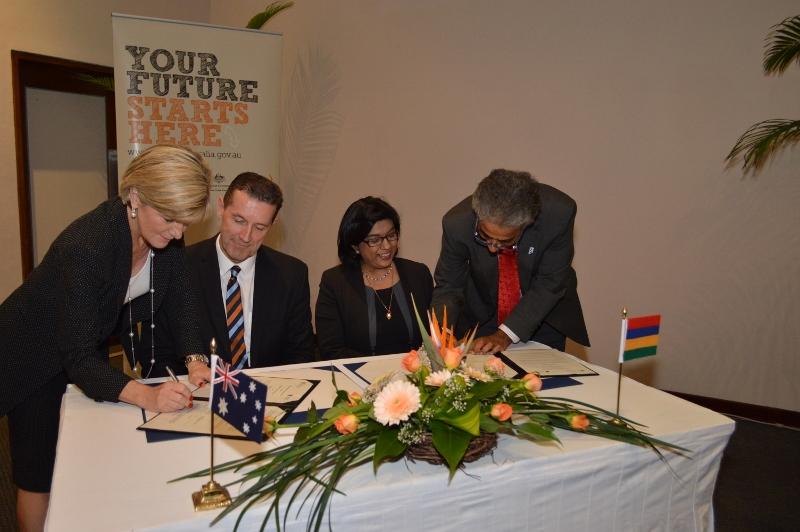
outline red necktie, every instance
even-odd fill
[[[506,249],[498,252],[498,267],[499,271],[498,282],[498,325],[503,324],[507,317],[519,302],[520,298],[520,286],[518,270],[518,254],[516,249]]]

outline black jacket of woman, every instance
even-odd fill
[[[316,333],[322,359],[332,359],[371,355],[389,354],[378,335],[373,350],[370,339],[370,322],[367,295],[371,293],[365,287],[362,271],[358,266],[339,265],[324,272],[321,279],[315,314]],[[411,321],[412,337],[406,350],[415,349],[421,345],[421,339],[412,304],[411,294],[425,323],[424,313],[430,306],[433,288],[433,283],[430,271],[426,265],[406,259],[395,257],[394,262],[401,285],[408,312],[399,310],[392,313],[404,321],[407,313]]]
[[[131,329],[125,299],[131,274],[132,242],[126,209],[121,200],[116,198],[103,203],[68,226],[56,239],[41,262],[23,283],[0,306],[0,415],[5,414],[56,376],[64,374],[88,396],[97,400],[116,401],[130,378],[108,364],[108,339],[115,331],[126,337]],[[197,310],[196,297],[188,288],[183,265],[183,250],[178,242],[171,242],[166,248],[156,251],[153,260],[153,311],[163,307],[167,314],[181,353],[203,353],[195,318]],[[133,301],[130,318],[133,324],[150,318],[150,295],[146,294]],[[150,362],[150,348],[136,355],[146,375]]]

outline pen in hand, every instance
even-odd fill
[[[173,371],[169,366],[165,366],[167,372],[174,382],[179,382],[179,380]]]
[[[169,366],[165,366],[165,368],[168,373],[173,381],[177,383],[179,380],[173,371]],[[193,402],[191,398],[187,406],[188,408],[192,408],[193,404]]]

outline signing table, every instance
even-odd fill
[[[497,450],[460,470],[449,482],[445,467],[402,460],[383,464],[375,474],[369,464],[346,473],[331,504],[330,524],[335,531],[370,531],[423,530],[562,531],[713,530],[712,495],[722,454],[735,425],[726,417],[629,379],[623,379],[621,415],[646,425],[651,435],[693,450],[691,458],[666,452],[664,462],[651,450],[567,431],[557,431],[562,444],[540,444],[501,435]],[[72,386],[65,395],[47,526],[47,531],[204,530],[218,511],[194,513],[190,495],[208,478],[170,483],[166,481],[208,467],[210,441],[204,436],[147,444],[144,433],[135,429],[142,423],[142,411],[129,405],[94,402]],[[334,392],[332,373],[340,389],[355,390],[366,384],[348,370],[357,358],[332,363],[335,371],[318,363],[254,370],[280,376],[309,378],[321,381],[299,408],[306,409],[312,399],[320,408],[331,403]],[[615,407],[617,376],[604,368],[592,366],[600,375],[575,378],[582,384],[544,391],[541,396],[571,398],[611,410]],[[262,447],[254,443],[227,439],[216,439],[216,463],[249,455]],[[298,513],[296,504],[285,524],[285,530],[305,530],[309,504]],[[248,511],[239,530],[257,530],[265,513],[265,504]],[[232,530],[238,511],[210,530]],[[228,474],[215,477],[223,483],[236,478]],[[278,442],[290,441],[291,434],[278,434]],[[234,497],[240,486],[230,487]]]

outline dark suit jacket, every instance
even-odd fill
[[[574,252],[573,241],[573,226],[577,208],[574,200],[562,192],[548,185],[540,184],[541,211],[535,222],[524,230],[518,245],[521,299],[504,323],[523,341],[531,340],[541,324],[546,322],[560,333],[588,347],[589,341],[577,292],[577,278],[571,264]],[[456,323],[457,334],[462,335],[470,328],[479,325],[479,337],[497,331],[498,260],[487,249],[474,241],[475,216],[469,196],[447,212],[443,218],[442,248],[435,272],[436,287],[433,296],[433,304],[438,314],[446,304],[449,317]]]
[[[41,262],[20,287],[12,293],[0,307],[0,414],[4,414],[62,371],[90,397],[117,402],[119,394],[130,379],[119,371],[109,366],[107,341],[124,314],[128,326],[127,309],[123,305],[131,273],[132,245],[126,210],[119,198],[103,203],[68,226],[56,239]],[[172,324],[181,350],[197,352],[200,347],[198,331],[192,317],[196,312],[196,303],[186,286],[182,248],[172,243],[162,250],[157,250],[154,259],[154,306],[163,310]],[[150,317],[150,298],[146,296],[134,301],[133,322]],[[149,353],[140,359],[144,363],[150,358]]]
[[[340,265],[324,272],[321,279],[315,314],[316,329],[321,356],[325,359],[332,359],[386,353],[381,350],[380,338],[377,338],[374,354],[370,347],[368,315],[365,289],[361,269]],[[412,305],[412,293],[422,315],[430,306],[433,284],[430,271],[426,265],[397,257],[395,263],[409,307]],[[408,349],[418,348],[421,344],[421,339],[412,308],[410,308],[414,338]],[[395,315],[402,317],[401,311]]]
[[[311,324],[310,299],[307,266],[300,260],[262,245],[257,253],[254,280],[250,350],[252,368],[311,361],[314,354],[314,342]],[[187,247],[187,266],[199,295],[201,310],[197,317],[205,347],[202,352],[207,353],[209,343],[212,337],[216,338],[219,355],[230,360],[230,349],[215,241],[217,236]]]

